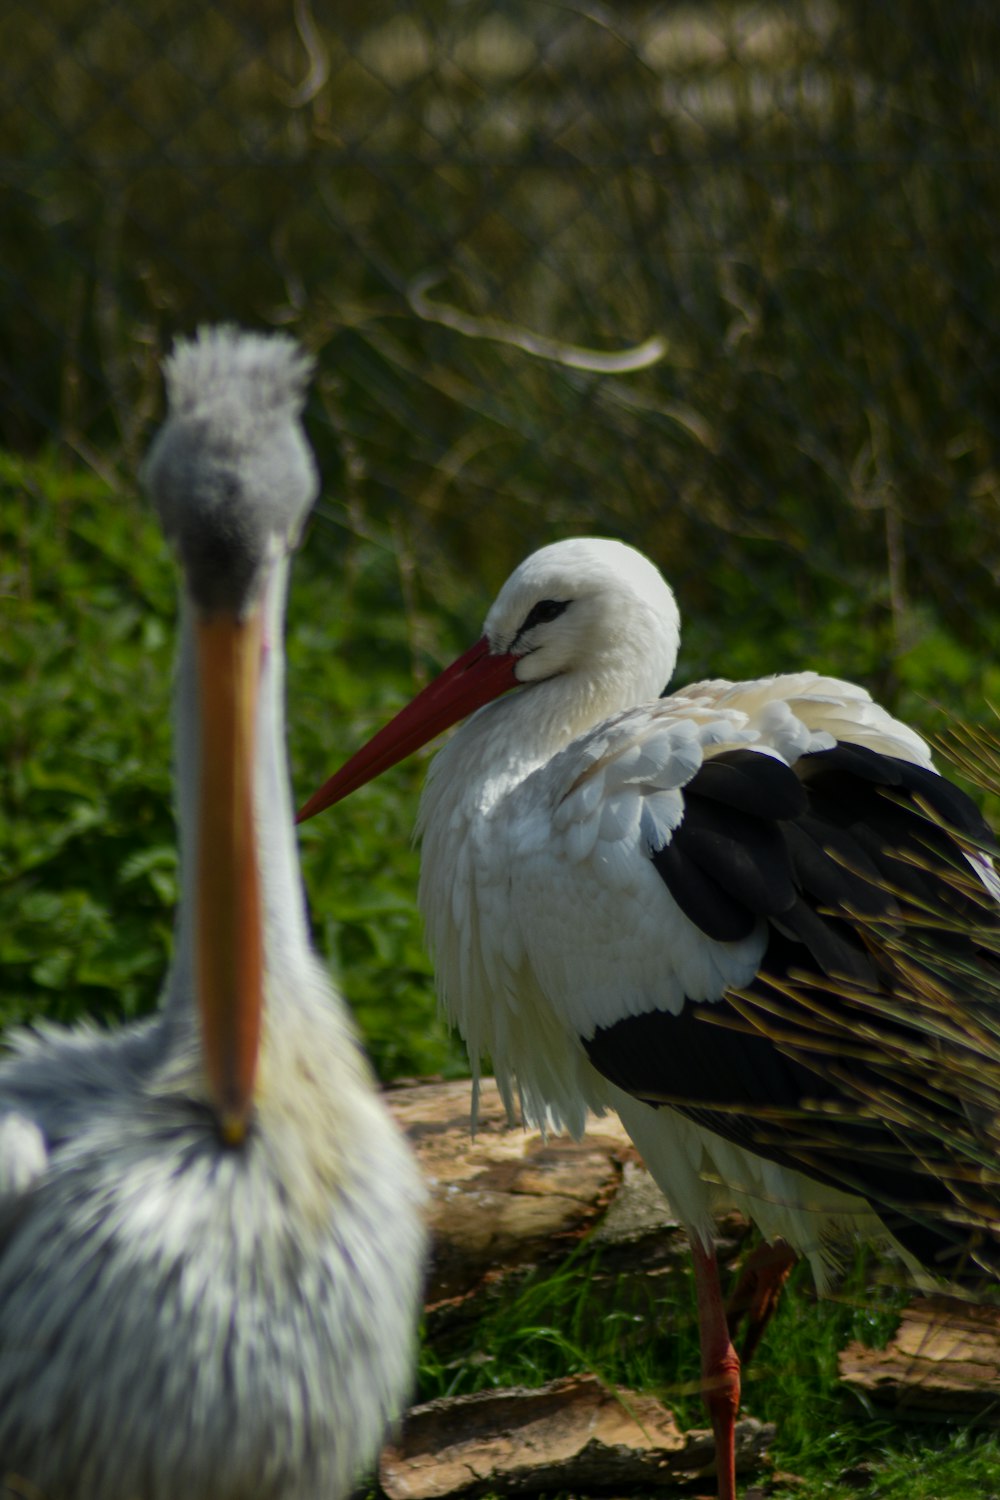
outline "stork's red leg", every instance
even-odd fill
[[[730,1338],[714,1249],[703,1247],[696,1236],[692,1242],[700,1331],[702,1395],[711,1419],[715,1439],[718,1495],[719,1500],[736,1500],[735,1469],[735,1423],[740,1401],[740,1360]]]
[[[739,1351],[741,1366],[745,1368],[753,1356],[776,1308],[783,1288],[797,1257],[783,1240],[777,1239],[772,1243],[761,1241],[745,1259],[735,1287],[727,1302],[727,1319],[729,1335],[734,1341],[741,1321],[746,1318],[746,1327]]]

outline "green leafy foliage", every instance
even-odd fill
[[[87,1012],[107,1020],[128,1017],[147,1007],[160,980],[169,948],[172,907],[176,898],[176,858],[170,806],[169,702],[174,606],[171,571],[157,529],[136,504],[85,473],[0,456],[0,553],[4,573],[0,607],[0,669],[6,682],[0,730],[0,966],[0,1017],[7,1022],[47,1014],[67,1022]]]
[[[0,666],[5,684],[0,743],[0,1025],[48,1017],[69,1022],[87,1013],[107,1023],[141,1014],[154,1006],[168,964],[178,890],[171,766],[171,717],[176,573],[154,517],[133,493],[116,493],[96,477],[46,461],[32,464],[0,454],[0,554],[4,558],[0,604]],[[464,1054],[436,1017],[430,970],[414,908],[418,862],[411,841],[421,770],[414,765],[359,795],[356,802],[303,831],[303,863],[317,941],[353,1005],[377,1066],[384,1076],[457,1070]],[[412,689],[410,628],[386,581],[399,573],[390,547],[355,548],[350,570],[328,545],[313,546],[296,571],[289,632],[289,673],[295,707],[289,736],[304,795]]]
[[[420,860],[412,838],[425,761],[401,766],[299,831],[303,869],[317,943],[354,1010],[380,1074],[386,1078],[437,1073],[454,1076],[467,1070],[464,1051],[437,1016],[431,969],[414,903]],[[289,608],[288,637],[289,739],[293,782],[302,801],[414,693],[414,680],[443,665],[452,652],[446,606],[435,618],[401,607],[400,579],[405,567],[391,541],[355,543],[338,550],[333,529],[317,525],[295,567]]]

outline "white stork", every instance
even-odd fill
[[[283,619],[289,559],[318,486],[315,464],[298,419],[311,364],[288,336],[249,336],[224,327],[179,344],[166,366],[169,413],[148,457],[144,478],[182,568],[177,740],[182,893],[175,958],[158,1015],[113,1034],[88,1026],[20,1031],[0,1067],[0,1490],[52,1500],[314,1500],[343,1497],[374,1454],[408,1393],[424,1243],[419,1182],[411,1157],[375,1088],[348,1014],[310,949],[291,813],[283,724]]]
[[[739,1403],[739,1362],[724,1318],[712,1241],[712,1212],[737,1204],[765,1235],[809,1256],[822,1282],[831,1236],[855,1229],[891,1238],[909,1260],[947,1271],[970,1235],[949,1187],[921,1170],[923,1142],[902,1140],[878,1115],[878,1041],[853,1063],[817,1050],[808,1026],[782,1046],[750,1021],[739,996],[781,997],[789,974],[810,977],[835,1008],[837,993],[896,993],[899,966],[852,917],[894,922],[903,906],[928,914],[940,902],[974,929],[979,902],[955,889],[956,860],[991,906],[998,886],[985,858],[972,848],[990,835],[972,803],[933,770],[927,744],[854,685],[807,672],[742,683],[711,681],[659,698],[677,660],[680,621],[672,592],[648,559],[616,541],[577,538],[541,549],[515,570],[487,615],[483,637],[354,756],[302,809],[300,820],[331,804],[478,707],[435,758],[421,802],[423,853],[419,893],[444,1011],[467,1040],[474,1067],[488,1054],[510,1110],[518,1098],[527,1117],[580,1132],[587,1110],[615,1109],[691,1235],[701,1324],[703,1389],[716,1434],[719,1496],[734,1497],[733,1426]],[[929,812],[960,831],[945,833]]]

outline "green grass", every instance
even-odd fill
[[[837,1354],[853,1340],[881,1348],[891,1335],[908,1292],[881,1277],[871,1253],[862,1250],[833,1298],[817,1300],[808,1268],[797,1266],[759,1350],[744,1379],[743,1412],[777,1424],[777,1436],[770,1450],[774,1473],[795,1475],[795,1483],[774,1483],[774,1500],[847,1500],[861,1492],[884,1500],[985,1500],[1000,1484],[1000,1438],[964,1422],[910,1426],[865,1403],[838,1381]],[[707,1425],[698,1393],[699,1354],[693,1276],[688,1268],[669,1277],[669,1294],[655,1299],[641,1278],[625,1277],[610,1285],[600,1278],[600,1256],[582,1247],[555,1272],[531,1279],[490,1311],[459,1346],[450,1345],[444,1358],[425,1344],[421,1354],[419,1396],[425,1400],[514,1385],[535,1386],[564,1375],[591,1373],[609,1384],[654,1394],[673,1410],[683,1427]]]

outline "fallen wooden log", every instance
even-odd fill
[[[898,1329],[884,1349],[871,1349],[855,1341],[839,1357],[840,1376],[844,1383],[882,1405],[892,1405],[898,1414],[932,1419],[972,1414],[991,1425],[1000,1425],[1000,1308],[982,1306],[942,1296],[915,1299],[903,1309]]]
[[[565,1135],[545,1137],[539,1130],[509,1124],[494,1081],[483,1080],[475,1137],[470,1135],[471,1082],[422,1082],[389,1090],[386,1099],[415,1149],[430,1192],[431,1261],[426,1296],[427,1334],[437,1347],[481,1315],[488,1304],[532,1272],[553,1268],[586,1239],[598,1257],[592,1282],[595,1298],[625,1276],[633,1277],[639,1305],[665,1302],[664,1278],[687,1266],[687,1240],[681,1225],[643,1165],[617,1117],[594,1118],[580,1142]],[[722,1263],[735,1256],[748,1227],[736,1214],[720,1224]]]
[[[671,1412],[652,1396],[608,1387],[590,1375],[569,1377],[535,1389],[513,1388],[430,1402],[409,1410],[399,1441],[384,1451],[379,1468],[380,1485],[390,1500],[451,1500],[488,1494],[519,1495],[566,1491],[586,1495],[693,1486],[713,1472],[714,1452],[711,1431],[700,1429],[682,1433]],[[737,1467],[741,1472],[760,1465],[775,1429],[751,1418],[737,1425]]]
[[[431,1194],[430,1220],[433,1242],[433,1260],[428,1291],[429,1305],[466,1294],[486,1274],[565,1254],[598,1222],[621,1185],[623,1162],[636,1154],[617,1118],[595,1120],[593,1129],[580,1142],[564,1136],[547,1140],[538,1130],[509,1125],[493,1080],[484,1080],[475,1137],[470,1136],[470,1082],[427,1083],[388,1092],[388,1102],[414,1147]],[[667,1234],[675,1234],[678,1226],[663,1204],[662,1227]]]

